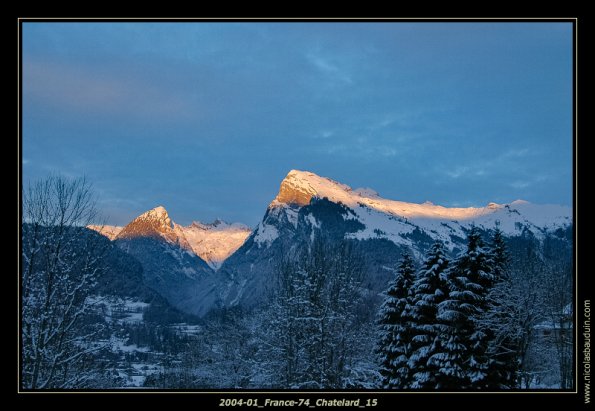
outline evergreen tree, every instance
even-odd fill
[[[493,284],[489,256],[485,248],[479,231],[476,227],[472,227],[468,235],[468,243],[467,250],[458,257],[447,276],[449,292],[448,298],[439,305],[438,319],[444,322],[444,331],[437,339],[443,351],[434,355],[432,363],[438,365],[442,388],[451,389],[463,389],[467,388],[478,389],[486,388],[486,378],[488,366],[488,360],[486,354],[488,336],[484,331],[476,328],[474,319],[487,309],[486,295]]]
[[[435,354],[442,351],[436,343],[436,337],[445,330],[445,326],[437,318],[439,304],[444,301],[448,294],[445,272],[448,266],[449,262],[446,256],[442,242],[435,242],[428,252],[426,259],[413,286],[413,301],[409,315],[412,320],[412,340],[411,353],[408,364],[413,373],[411,387],[415,389],[431,389],[440,388],[439,375],[439,370],[435,362],[429,360]]]
[[[495,277],[492,272],[493,266],[491,256],[482,239],[479,230],[473,226],[468,237],[468,246],[467,251],[458,262],[458,268],[468,280],[467,291],[474,294],[470,300],[475,302],[475,306],[469,310],[472,316],[481,315],[489,310],[488,294],[495,282]],[[484,330],[473,324],[474,329],[469,338],[470,344],[468,370],[470,382],[472,389],[488,389],[488,374],[490,366],[490,361],[487,355],[488,342],[491,334],[490,330]]]
[[[411,372],[408,365],[412,332],[410,320],[407,314],[412,302],[412,289],[415,271],[412,258],[409,254],[405,254],[400,261],[394,282],[386,293],[385,300],[381,306],[378,321],[380,333],[380,338],[377,350],[381,363],[382,386],[386,389],[404,389],[410,387]]]
[[[508,270],[510,260],[510,256],[505,242],[503,234],[499,227],[497,226],[492,235],[490,246],[490,260],[494,284],[502,280],[510,277]]]

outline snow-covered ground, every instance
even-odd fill
[[[118,376],[123,380],[126,388],[139,388],[143,387],[145,380],[151,375],[162,371],[162,367],[157,364],[142,362],[138,363],[132,363],[128,366],[122,368],[118,368],[117,371]]]
[[[192,336],[194,336],[199,335],[202,330],[202,327],[198,325],[192,325],[184,323],[177,323],[179,324],[174,324],[170,325],[170,329],[172,329],[181,334]]]
[[[133,388],[142,387],[145,381],[150,375],[163,371],[163,367],[160,364],[164,354],[153,350],[149,347],[135,344],[130,341],[130,336],[126,330],[143,325],[143,313],[150,304],[130,298],[124,298],[112,296],[103,296],[95,295],[87,298],[87,302],[92,311],[103,316],[106,322],[112,325],[114,332],[109,339],[98,340],[97,344],[107,347],[112,354],[118,356],[118,360],[113,362],[118,365],[113,370],[123,382],[124,387]],[[196,338],[202,331],[202,326],[184,323],[176,323],[166,327],[182,338]]]
[[[129,298],[124,298],[109,296],[98,296],[94,295],[87,298],[87,303],[96,313],[102,313],[105,317],[107,322],[116,322],[120,324],[127,323],[139,323],[143,321],[143,312],[149,305],[149,304]]]

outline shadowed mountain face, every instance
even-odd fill
[[[146,284],[161,294],[174,306],[186,312],[197,315],[203,315],[213,306],[217,305],[216,290],[216,280],[213,271],[204,260],[194,254],[190,245],[183,234],[176,230],[166,210],[161,206],[148,211],[135,219],[121,230],[115,240],[119,247],[139,260],[143,267],[143,278]]]
[[[215,273],[211,269],[204,261],[175,243],[169,243],[161,239],[150,237],[137,237],[124,239],[116,238],[116,243],[120,248],[133,256],[140,261],[143,267],[143,278],[145,283],[163,296],[174,306],[186,312],[200,316],[205,314],[209,309],[217,304],[216,281]]]
[[[71,258],[76,261],[77,256],[90,252],[91,260],[96,257],[100,263],[98,267],[98,274],[95,285],[90,289],[91,295],[99,298],[110,297],[128,298],[146,303],[148,311],[153,314],[153,318],[165,323],[175,323],[189,321],[196,321],[196,319],[175,308],[158,292],[147,284],[144,277],[143,264],[131,254],[124,251],[104,235],[100,235],[94,230],[80,227],[69,229],[66,235],[66,243],[68,247],[62,250],[62,260],[66,261]],[[23,244],[30,244],[29,237],[33,234],[30,224],[23,224]],[[47,227],[45,230],[50,231]],[[73,272],[78,273],[75,269]]]

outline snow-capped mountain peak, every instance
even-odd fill
[[[296,170],[291,170],[283,180],[278,194],[274,201],[280,204],[284,204],[302,206],[309,204],[312,197],[320,194],[317,188],[321,188],[320,177],[312,173]]]
[[[195,221],[188,226],[184,226],[177,224],[170,218],[166,209],[162,206],[158,206],[140,215],[123,228],[119,227],[111,227],[107,229],[97,226],[89,226],[89,228],[99,232],[112,240],[128,240],[138,238],[153,238],[176,246],[201,258],[213,269],[217,270],[225,260],[243,244],[252,231],[249,227],[240,223],[228,223],[220,219],[207,224]]]
[[[200,230],[219,231],[224,231],[232,229],[249,230],[251,229],[249,227],[241,223],[229,223],[225,221],[220,219],[216,219],[211,223],[204,223],[197,221],[193,221],[190,225],[186,227],[187,229],[191,228]]]
[[[375,190],[365,187],[367,188],[360,188],[353,190],[354,193],[359,195],[360,197],[371,198],[381,198],[379,194]]]
[[[286,205],[295,206],[303,206],[309,204],[312,197],[325,198],[336,203],[341,203],[353,209],[363,207],[393,216],[409,219],[431,219],[453,221],[451,220],[462,221],[473,220],[495,213],[506,208],[534,208],[535,206],[525,200],[517,200],[507,205],[503,205],[491,202],[484,207],[448,207],[436,205],[429,201],[419,204],[381,198],[376,191],[370,188],[361,188],[355,189],[326,177],[322,177],[307,171],[291,170],[282,182],[277,196],[271,204],[272,208]],[[540,207],[550,207],[549,211],[568,216],[571,210],[567,207],[557,206],[536,206]],[[558,207],[555,211],[552,207]]]
[[[282,181],[278,194],[268,207],[262,220],[243,246],[227,260],[222,269],[234,274],[234,284],[224,296],[227,304],[233,305],[239,300],[249,302],[265,296],[264,292],[278,271],[279,262],[289,253],[307,249],[318,239],[331,246],[343,243],[351,244],[360,254],[368,284],[375,292],[384,288],[389,278],[394,278],[395,265],[404,252],[409,252],[419,263],[435,241],[441,241],[449,254],[456,257],[466,246],[466,239],[472,226],[478,228],[486,241],[497,226],[518,252],[525,253],[528,246],[538,249],[547,241],[551,241],[552,247],[567,252],[573,223],[572,208],[558,205],[539,205],[520,200],[505,204],[485,201],[484,206],[474,207],[446,207],[427,201],[420,204],[382,198],[376,191],[370,188],[353,189],[345,184],[305,171],[291,170]]]
[[[171,220],[166,209],[162,206],[158,206],[140,215],[137,219],[152,220],[160,224],[165,227],[174,228]]]
[[[175,242],[177,239],[173,229],[174,226],[166,210],[163,206],[158,206],[140,215],[124,227],[117,237],[119,239],[123,239],[139,237],[144,237],[163,238],[171,242]]]
[[[392,200],[380,197],[375,190],[368,188],[359,188],[354,190],[349,186],[307,171],[291,170],[282,181],[278,195],[269,206],[269,217],[278,220],[281,215],[296,228],[298,223],[298,210],[311,203],[312,198],[326,198],[333,203],[342,204],[352,210],[352,215],[345,218],[359,221],[365,227],[347,236],[354,239],[386,238],[398,244],[409,244],[413,241],[408,238],[416,228],[421,230],[434,239],[442,239],[448,244],[452,235],[464,238],[464,230],[471,225],[477,225],[486,229],[493,228],[496,224],[508,235],[519,235],[528,227],[536,235],[572,224],[572,213],[569,207],[550,205],[535,205],[523,200],[517,200],[507,204],[499,204],[492,202],[483,207],[446,207],[427,201],[421,204]],[[270,244],[280,235],[275,224],[270,224],[268,216],[256,229],[255,240],[258,244]]]

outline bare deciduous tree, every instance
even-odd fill
[[[90,341],[97,334],[97,324],[85,323],[84,319],[89,307],[88,297],[102,270],[102,258],[107,246],[97,236],[84,227],[97,220],[97,211],[90,184],[83,179],[70,179],[58,176],[52,176],[30,184],[23,192],[21,306],[21,382],[24,389],[36,389],[85,387],[95,374],[91,354],[101,348],[100,343]]]
[[[361,264],[348,243],[333,245],[322,239],[316,239],[309,248],[287,258],[280,267],[277,294],[266,316],[260,338],[263,349],[260,353],[261,365],[256,373],[264,385],[286,388],[342,388],[362,385],[360,381],[361,376],[366,375],[365,356],[366,350],[365,333],[361,333],[361,313],[357,312],[362,300],[360,286],[362,271]]]

